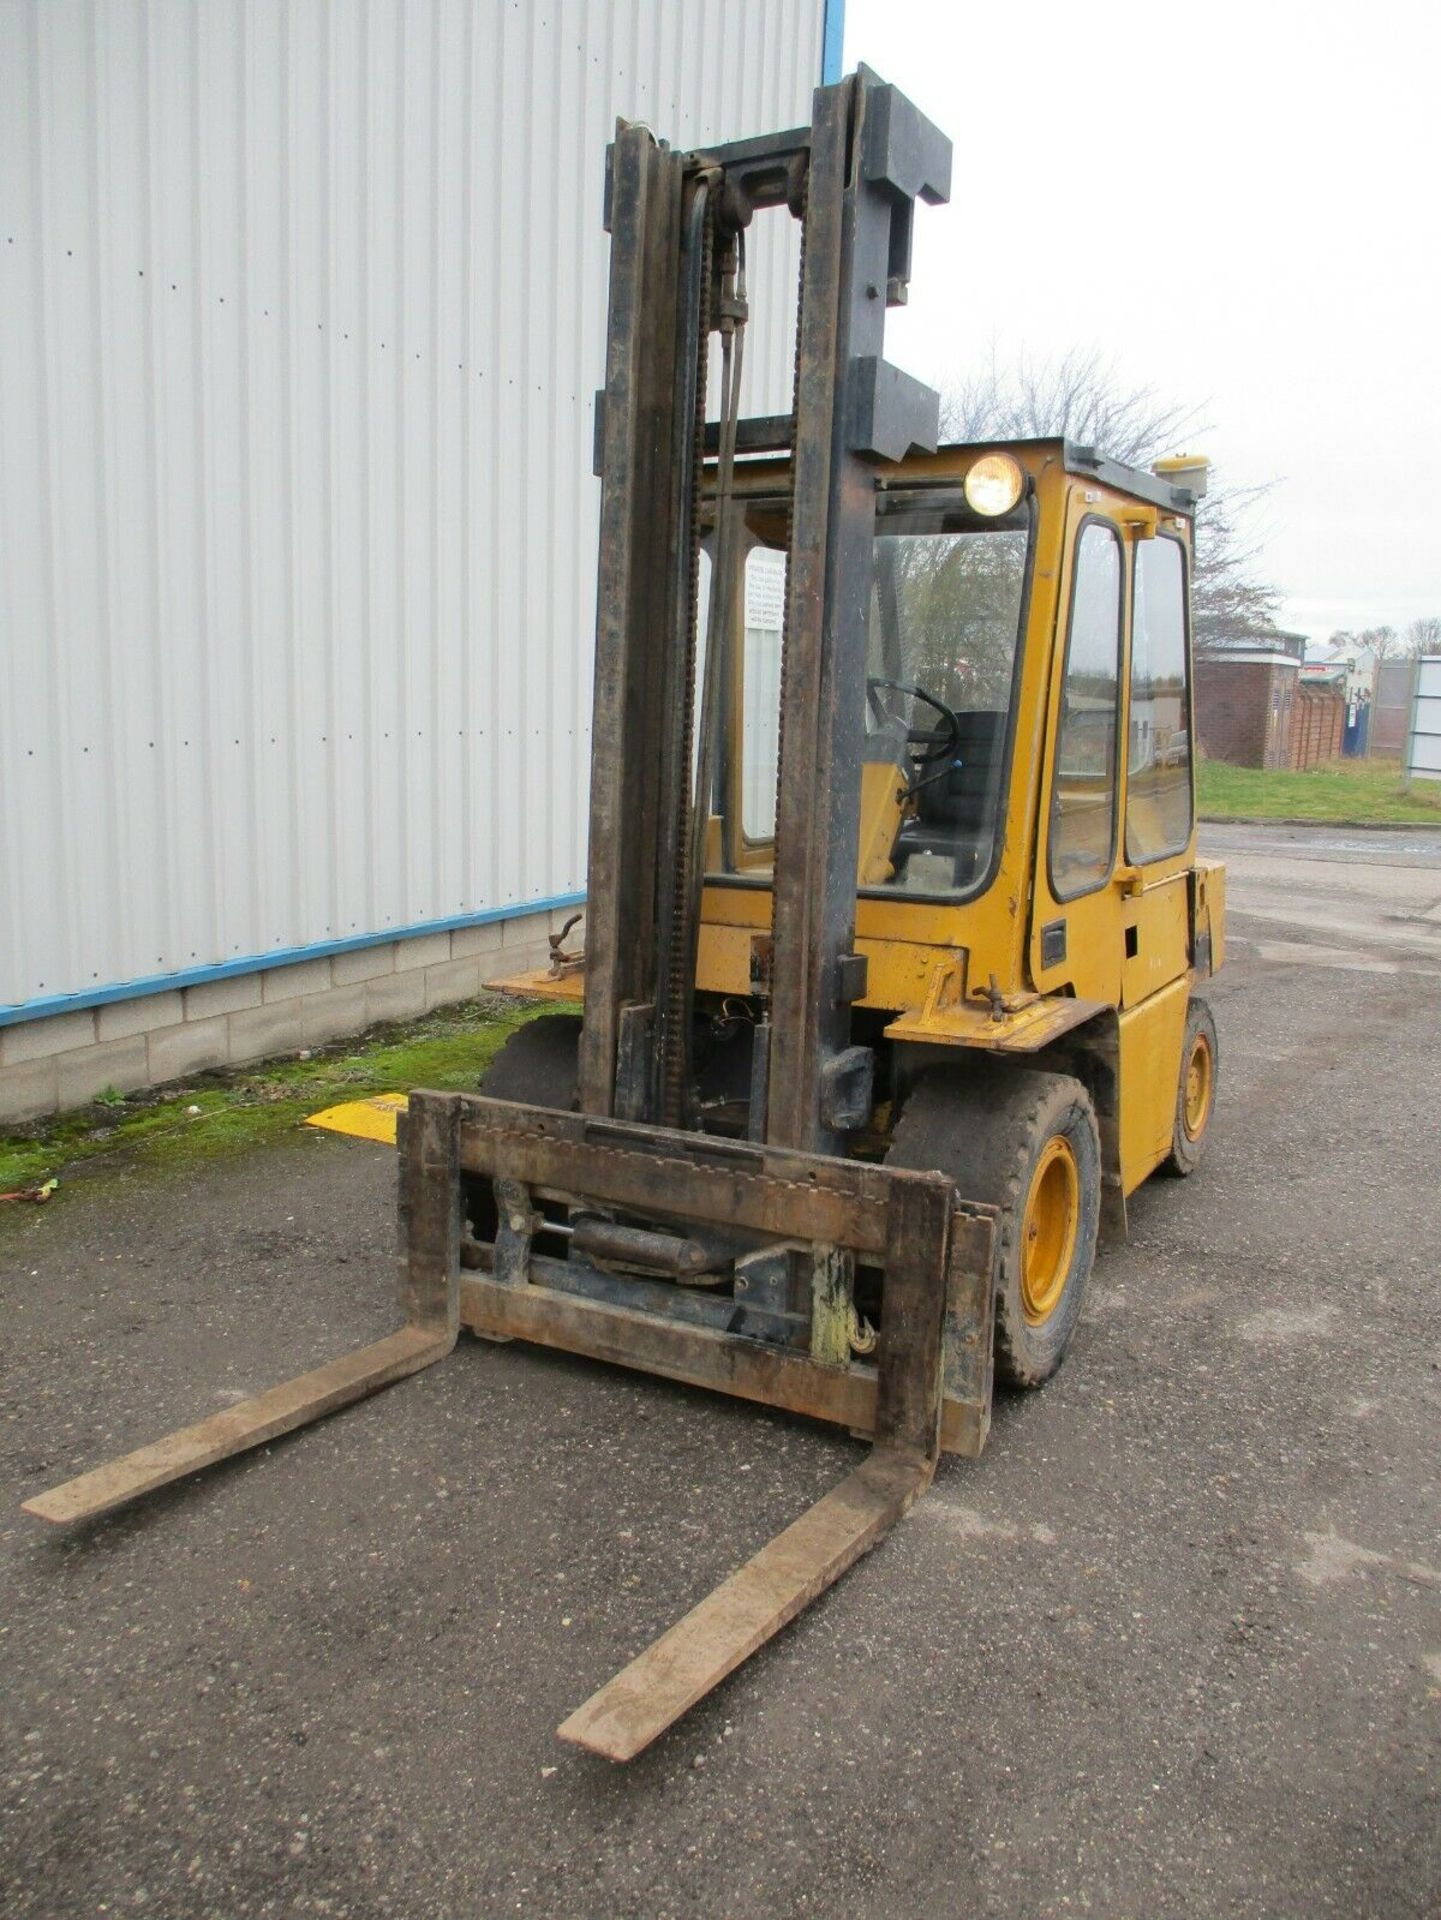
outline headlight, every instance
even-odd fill
[[[992,453],[983,456],[974,463],[966,475],[963,488],[966,501],[975,513],[988,517],[994,517],[1006,514],[1019,502],[1024,489],[1024,473],[1018,462],[1007,453]]]

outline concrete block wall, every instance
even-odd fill
[[[543,967],[549,960],[548,938],[575,909],[555,909],[336,953],[0,1027],[0,1124],[28,1121],[84,1105],[109,1087],[127,1093],[213,1068],[246,1063],[357,1035],[376,1023],[407,1020],[474,996],[487,981]]]

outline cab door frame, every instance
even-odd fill
[[[1184,848],[1139,867],[1126,858],[1132,651],[1136,549],[1157,534],[1157,518],[1115,494],[1073,486],[1067,507],[1063,574],[1059,586],[1038,820],[1029,960],[1031,981],[1040,993],[1070,993],[1115,1008],[1114,1148],[1121,1193],[1128,1196],[1169,1152],[1190,984],[1186,878],[1194,851],[1194,780],[1192,776],[1191,828]],[[1108,870],[1103,878],[1076,895],[1058,899],[1053,877],[1052,844],[1057,818],[1057,773],[1075,607],[1077,562],[1085,527],[1099,522],[1118,542],[1120,604],[1112,786],[1113,816]],[[1188,599],[1186,617],[1187,688],[1194,688]]]
[[[1128,830],[1132,685],[1140,540],[1131,549],[1125,676],[1125,755],[1120,822],[1124,896],[1122,916],[1122,988],[1118,1028],[1119,1058],[1119,1144],[1123,1192],[1130,1194],[1166,1157],[1171,1149],[1191,984],[1191,875],[1196,835],[1194,768],[1194,672],[1188,543],[1181,539],[1183,648],[1187,705],[1189,822],[1181,846],[1138,863],[1132,860]],[[1154,538],[1175,538],[1152,527]]]
[[[1190,552],[1186,542],[1174,533],[1157,531],[1156,538],[1172,542],[1181,556],[1183,645],[1188,743],[1187,777],[1189,804],[1187,831],[1179,846],[1139,860],[1133,856],[1130,835],[1132,705],[1138,570],[1143,546],[1140,538],[1131,542],[1129,598],[1124,682],[1125,710],[1120,849],[1126,897],[1123,925],[1122,1007],[1133,1007],[1187,973],[1191,963],[1189,874],[1193,864],[1196,826],[1194,771],[1194,676],[1191,610]]]
[[[1028,970],[1032,984],[1041,993],[1065,993],[1119,1007],[1122,993],[1121,864],[1119,856],[1124,816],[1125,683],[1129,654],[1131,574],[1123,501],[1097,489],[1072,486],[1068,491],[1062,576],[1059,582],[1043,762],[1040,784]],[[1118,566],[1117,684],[1111,789],[1112,813],[1109,858],[1104,876],[1074,895],[1057,897],[1052,868],[1052,846],[1057,819],[1057,767],[1075,610],[1077,562],[1085,527],[1100,524],[1115,538]]]

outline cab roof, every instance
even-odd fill
[[[937,453],[968,454],[997,449],[1060,451],[1062,468],[1069,474],[1094,478],[1100,485],[1128,494],[1168,512],[1193,515],[1197,502],[1192,489],[1175,484],[1167,477],[1114,460],[1095,447],[1058,436],[1037,436],[1024,438],[998,438],[989,440],[943,443]]]
[[[1061,436],[997,437],[986,440],[942,443],[933,456],[974,455],[993,450],[1058,454],[1065,473],[1094,479],[1099,484],[1148,503],[1167,513],[1194,516],[1197,501],[1192,489],[1175,484],[1170,478],[1111,459],[1097,448]],[[740,470],[756,478],[767,477],[787,463],[792,425],[789,415],[741,419],[736,436]],[[708,466],[713,470],[719,430],[714,422],[707,424],[705,446]],[[601,472],[598,440],[596,472]]]

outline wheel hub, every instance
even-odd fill
[[[1209,1114],[1214,1077],[1214,1066],[1209,1041],[1205,1035],[1197,1033],[1187,1065],[1183,1106],[1183,1124],[1188,1138],[1194,1140],[1203,1132]]]
[[[1047,1142],[1033,1171],[1022,1220],[1020,1293],[1026,1322],[1039,1326],[1055,1312],[1072,1265],[1079,1228],[1080,1206],[1080,1180],[1076,1157],[1069,1139],[1058,1135]]]

